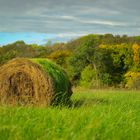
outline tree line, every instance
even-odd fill
[[[0,48],[0,65],[2,65],[9,60],[17,57],[34,58],[44,58],[49,59],[53,61],[65,69],[69,76],[71,80],[73,85],[86,87],[93,88],[107,87],[111,86],[116,87],[140,89],[140,36],[129,36],[125,35],[121,36],[117,35],[115,36],[111,34],[100,35],[90,34],[91,35],[84,36],[74,40],[72,40],[66,43],[56,43],[52,44],[49,42],[44,45],[31,44],[27,44],[23,41],[18,41],[14,43],[5,45]]]

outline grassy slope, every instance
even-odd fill
[[[95,139],[104,140],[108,139],[113,140],[113,139],[118,140],[122,139],[123,140],[140,140],[140,96],[139,92],[123,91],[84,91],[76,91],[72,98],[73,102],[73,106],[70,108],[62,107],[64,108],[28,108],[18,107],[14,108],[10,107],[0,107],[0,140],[13,139],[18,139],[33,140],[37,139],[44,140],[59,140],[57,139],[66,140],[91,140]]]

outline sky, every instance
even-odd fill
[[[43,44],[50,40],[54,42],[68,41],[74,38],[88,34],[100,34],[111,33],[115,35],[117,34],[124,35],[122,34],[133,35],[140,35],[140,15],[139,17],[140,11],[140,0],[0,0],[0,45],[11,43],[17,40],[23,40],[27,43],[32,43]]]

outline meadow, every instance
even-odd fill
[[[72,103],[70,107],[65,106],[61,107],[50,107],[46,108],[42,107],[12,107],[0,106],[0,140],[139,140],[140,138],[140,91],[113,90],[99,90],[79,89],[75,89],[72,98]]]

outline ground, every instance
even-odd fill
[[[42,140],[140,140],[140,91],[112,90],[99,90],[75,89],[72,98],[72,105],[69,107],[51,107],[47,108],[41,107],[8,107],[0,106],[0,140],[37,140],[35,139]]]

